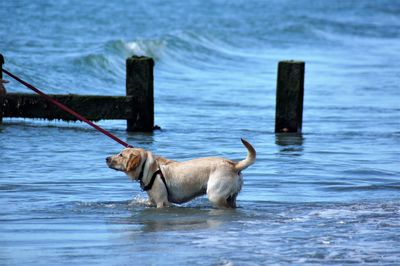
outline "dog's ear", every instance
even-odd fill
[[[139,155],[131,155],[128,160],[126,166],[126,170],[127,172],[132,171],[139,165],[141,160],[141,156]]]

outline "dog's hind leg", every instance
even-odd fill
[[[219,190],[208,189],[207,192],[208,198],[216,207],[221,208],[236,208],[236,199],[237,193],[227,196],[226,194]]]
[[[234,208],[238,207],[236,205],[236,200],[237,194],[236,194],[229,196],[226,201],[227,201],[227,204],[231,207],[229,208]]]
[[[217,175],[210,177],[209,181],[207,185],[207,194],[209,199],[212,203],[218,207],[227,208],[236,208],[236,198],[241,188],[243,181],[241,175],[233,176],[229,174],[223,175]]]
[[[209,200],[217,207],[220,208],[232,208],[228,203],[226,198],[218,196],[219,195],[208,195]]]

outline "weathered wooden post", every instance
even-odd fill
[[[0,84],[0,125],[2,122],[4,106],[5,96],[6,92],[3,88],[3,86],[4,85]],[[2,54],[0,54],[0,83],[3,77],[2,70],[2,66],[4,63],[4,58]]]
[[[135,117],[127,120],[127,131],[152,131],[154,127],[154,98],[153,75],[154,62],[152,58],[133,56],[126,60],[126,95],[133,97],[133,104],[132,108],[136,111]]]
[[[2,54],[0,54],[0,78],[1,80],[3,76],[2,71],[2,66],[4,63],[4,58]]]
[[[305,63],[301,61],[280,61],[278,65],[277,90],[276,95],[276,108],[275,129],[275,133],[288,132],[301,132],[302,128],[303,99],[304,97],[304,77]]]

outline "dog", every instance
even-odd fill
[[[199,158],[187,161],[180,162],[153,155],[152,152],[139,148],[127,148],[121,151],[119,154],[107,157],[106,162],[109,167],[115,170],[125,172],[132,180],[139,181],[142,189],[148,193],[150,202],[160,208],[187,202],[199,196],[207,194],[209,200],[218,208],[236,208],[236,198],[241,189],[243,182],[241,171],[245,169],[254,163],[256,158],[256,151],[250,143],[243,139],[240,140],[247,149],[247,154],[246,158],[238,162],[218,157],[211,157]]]

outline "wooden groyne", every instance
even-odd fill
[[[64,95],[49,95],[61,103],[67,106],[88,119],[92,121],[96,121],[104,119],[122,119],[127,120],[127,131],[152,131],[154,128],[154,104],[153,69],[154,63],[153,59],[146,57],[138,57],[134,56],[127,59],[126,64],[126,96],[105,96],[83,95],[68,94]],[[4,95],[0,95],[0,119],[3,117],[26,118],[57,119],[68,121],[77,121],[75,117],[65,112],[38,95],[25,93],[7,93]],[[2,72],[0,67],[0,74]]]
[[[126,59],[126,96],[101,96],[68,94],[64,95],[49,95],[58,101],[90,120],[95,121],[106,119],[120,119],[127,120],[127,131],[154,131],[154,91],[153,76],[154,62],[152,58],[134,56]],[[278,67],[276,98],[275,133],[288,133],[295,132],[300,133],[302,129],[304,88],[304,79],[305,63],[301,61],[280,61]],[[14,93],[5,93],[0,92],[0,124],[3,117],[54,119],[59,119],[67,121],[77,121],[75,117],[63,111],[36,94]],[[0,55],[0,79],[2,75],[1,67],[4,62],[2,55]]]
[[[133,109],[134,105],[133,97],[129,96],[103,96],[81,95],[70,94],[66,95],[57,95],[49,94],[49,96],[72,109],[81,114],[89,120],[94,121],[98,121],[104,119],[131,119],[137,111]],[[54,105],[39,95],[23,93],[7,93],[5,99],[3,110],[3,117],[35,118],[48,119],[50,120],[57,119],[68,121],[78,121],[75,117]]]

